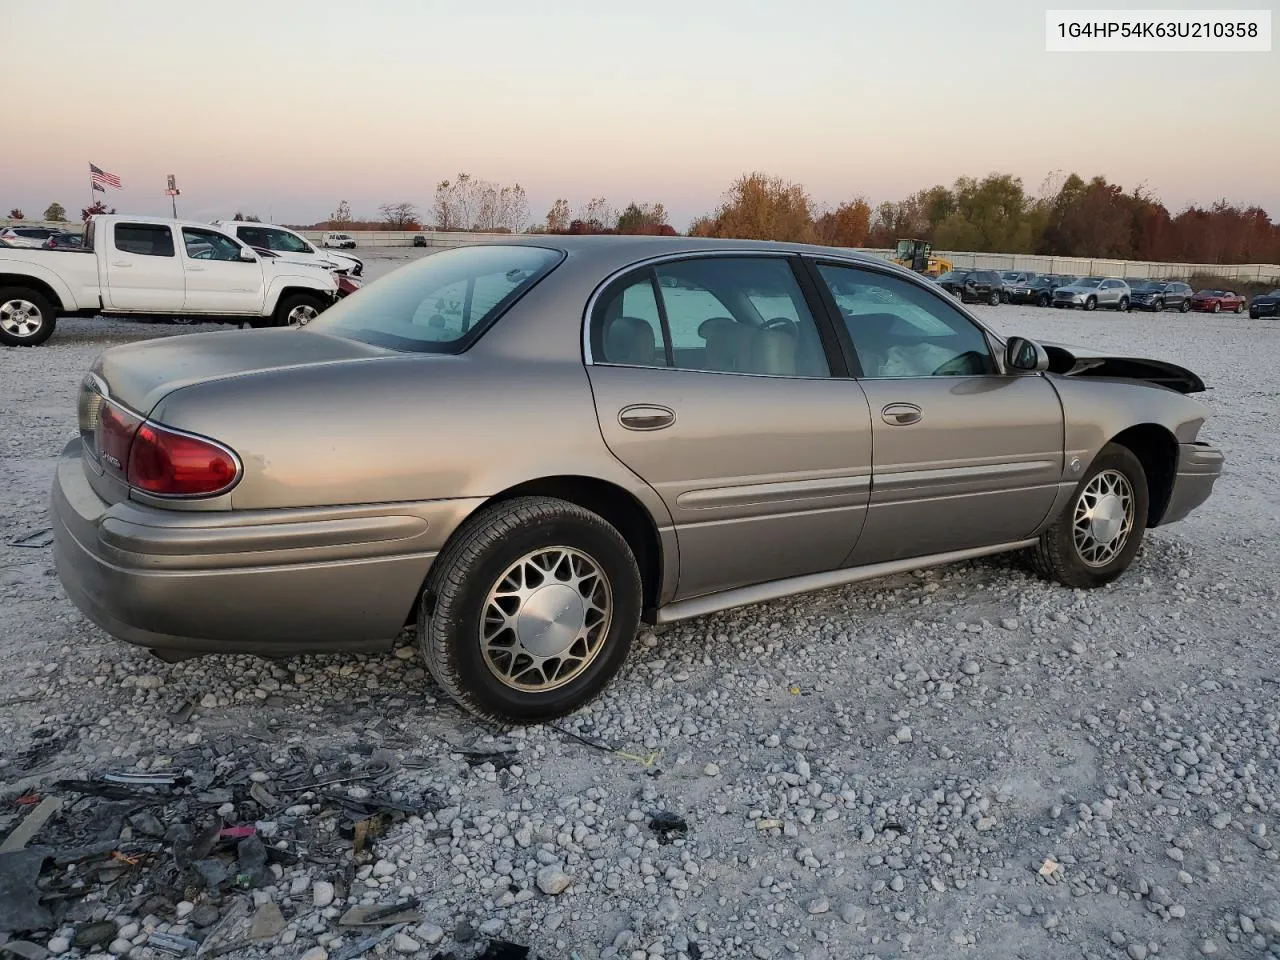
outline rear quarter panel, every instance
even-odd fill
[[[580,361],[488,359],[481,365],[472,356],[406,355],[310,367],[288,368],[200,383],[176,390],[161,401],[151,415],[161,422],[214,438],[234,449],[244,461],[244,477],[230,494],[233,509],[262,509],[490,497],[518,484],[547,477],[577,475],[609,481],[631,492],[650,512],[660,528],[671,523],[657,495],[610,454],[601,437],[586,372]]]

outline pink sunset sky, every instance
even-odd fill
[[[1,0],[0,29],[10,53],[0,101],[6,147],[0,154],[0,208],[21,207],[33,218],[56,200],[73,213],[89,201],[88,162],[121,176],[125,187],[105,197],[124,212],[168,213],[164,175],[178,175],[180,215],[205,220],[243,210],[284,223],[322,220],[345,198],[357,216],[373,216],[382,202],[411,201],[428,212],[436,183],[459,172],[526,188],[535,220],[560,196],[576,210],[591,198],[663,202],[677,228],[712,208],[733,178],[755,169],[803,183],[818,202],[897,199],[919,188],[996,171],[1018,174],[1032,193],[1050,171],[1102,174],[1128,188],[1143,182],[1173,209],[1223,198],[1280,214],[1280,125],[1274,95],[1278,53],[1051,54],[1044,51],[1044,7],[1020,2],[870,4],[848,0],[649,0],[643,3],[397,0],[182,3]]]

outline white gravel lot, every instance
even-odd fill
[[[496,736],[440,700],[411,646],[381,657],[309,657],[274,663],[239,656],[166,665],[88,625],[61,593],[47,548],[12,543],[47,526],[46,499],[55,456],[74,432],[74,391],[95,354],[113,344],[200,328],[71,320],[41,349],[0,349],[5,410],[0,447],[9,492],[0,505],[0,834],[15,820],[14,796],[99,770],[213,767],[222,742],[250,743],[266,784],[301,755],[321,765],[384,747],[400,765],[387,787],[398,798],[435,790],[444,808],[393,826],[353,876],[349,853],[290,867],[254,897],[280,906],[286,932],[228,955],[334,956],[360,938],[334,919],[350,904],[419,896],[421,918],[369,953],[474,956],[491,935],[531,945],[546,958],[807,957],[1280,957],[1280,675],[1276,604],[1280,588],[1280,326],[1233,316],[1080,313],[1007,306],[977,309],[1003,331],[1182,362],[1204,376],[1213,415],[1202,434],[1225,447],[1228,467],[1211,500],[1187,521],[1152,532],[1134,568],[1112,587],[1085,594],[1035,580],[1015,557],[996,558],[737,610],[643,634],[627,666],[602,699],[561,726],[512,731],[501,739],[519,752],[507,769],[468,764],[456,749]],[[144,879],[112,900],[95,890],[45,940],[61,953],[81,920],[116,918],[113,953],[163,957],[145,942],[152,931],[199,934],[198,890],[155,891]],[[684,816],[688,833],[663,844],[647,820],[657,810]],[[279,818],[321,816],[322,798],[303,792]],[[372,254],[371,277],[402,262]],[[188,697],[197,705],[188,719],[171,715]]]

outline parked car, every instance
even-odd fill
[[[363,262],[354,256],[321,251],[299,234],[285,227],[253,221],[215,220],[213,225],[256,249],[267,249],[278,255],[277,259],[289,262],[319,266],[339,274],[349,274],[359,277],[363,272]]]
[[[42,248],[50,236],[58,231],[50,228],[38,227],[12,226],[0,230],[0,238],[5,239],[10,247],[19,248]]]
[[[1249,315],[1253,319],[1280,315],[1280,288],[1268,293],[1256,296],[1252,300],[1249,307]]]
[[[62,252],[38,249],[7,249],[0,252],[0,343],[11,346],[35,346],[51,337],[58,316],[96,316],[246,322],[254,326],[303,324],[332,304],[338,292],[334,275],[320,268],[264,259],[237,240],[206,224],[160,218],[97,216],[88,221],[83,245],[91,255],[67,257]]]
[[[938,284],[963,302],[983,302],[994,307],[1001,302],[1003,295],[1003,286],[1000,276],[995,270],[950,270],[938,278]]]
[[[1006,302],[1015,303],[1029,303],[1046,308],[1051,302],[1054,288],[1066,286],[1077,278],[1061,275],[1029,274],[1024,281],[1005,288]]]
[[[412,243],[413,247],[427,247],[427,238],[422,233],[414,236]]]
[[[1191,309],[1200,312],[1218,313],[1225,310],[1229,310],[1239,314],[1245,307],[1245,298],[1232,291],[1214,289],[1197,291],[1191,298],[1190,303]]]
[[[64,231],[52,233],[43,246],[47,249],[83,249],[83,234]]]
[[[1134,309],[1150,310],[1159,312],[1167,308],[1176,308],[1185,313],[1190,309],[1191,287],[1185,283],[1174,281],[1147,280],[1130,283],[1131,305]]]
[[[210,333],[116,346],[97,358],[81,389],[79,434],[57,464],[50,511],[57,571],[72,601],[107,632],[173,659],[205,652],[270,654],[387,648],[413,623],[428,667],[441,687],[472,712],[511,723],[557,717],[588,702],[619,671],[641,621],[665,623],[759,601],[1005,551],[1028,549],[1043,574],[1073,588],[1096,587],[1116,579],[1133,562],[1146,528],[1179,520],[1209,497],[1224,457],[1196,437],[1209,411],[1186,394],[1205,389],[1195,373],[1167,362],[1111,356],[999,336],[926,279],[872,257],[817,246],[676,238],[559,236],[462,247],[419,259],[370,284],[300,329]]]
[[[322,246],[326,248],[352,249],[356,248],[356,242],[354,238],[347,233],[339,232],[330,232],[325,235]]]
[[[1120,278],[1086,277],[1055,289],[1053,293],[1053,306],[1074,308],[1078,306],[1090,311],[1100,308],[1115,309],[1122,312],[1129,310],[1131,301],[1130,290],[1126,282]]]

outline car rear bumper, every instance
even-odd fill
[[[58,464],[51,500],[56,569],[67,594],[84,614],[114,637],[149,648],[192,653],[218,652],[268,655],[387,648],[406,624],[432,562],[446,538],[480,501],[458,500],[304,509],[220,512],[158,509],[131,502],[109,505],[88,484],[77,440],[67,446]]]
[[[1168,504],[1160,521],[1161,526],[1184,518],[1208,499],[1215,483],[1222,472],[1225,460],[1222,451],[1205,443],[1182,443],[1179,449],[1179,462]]]

